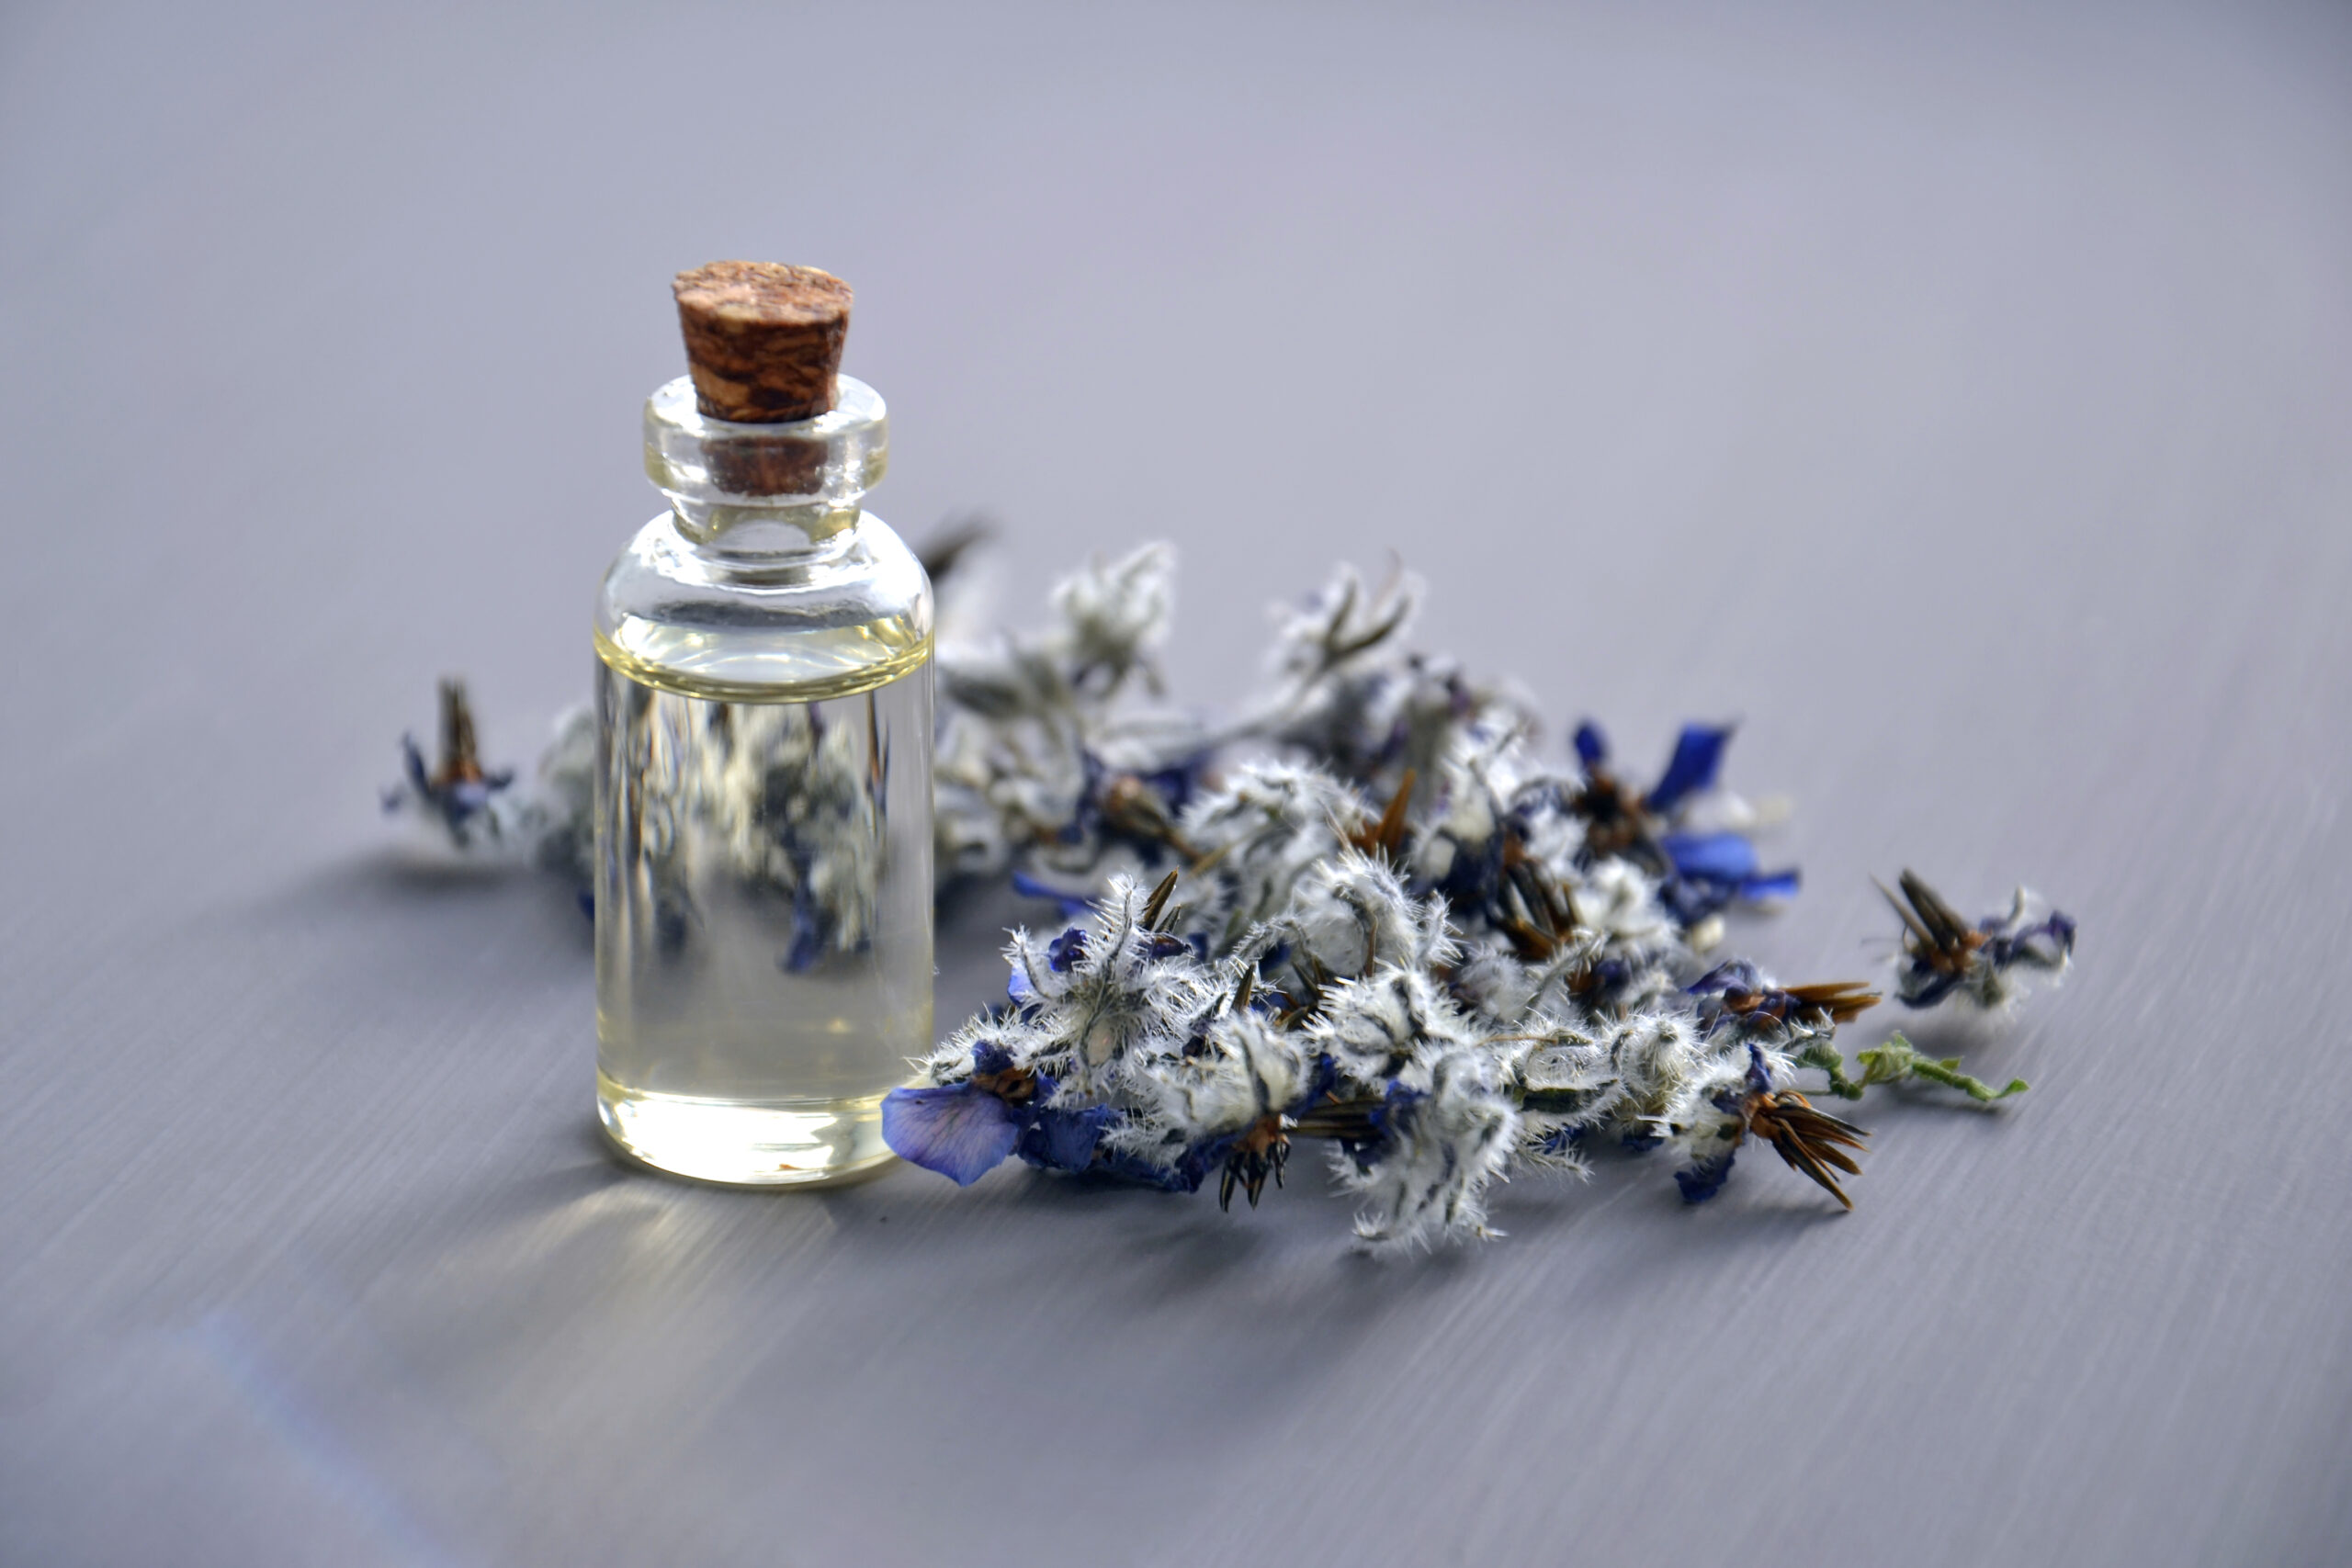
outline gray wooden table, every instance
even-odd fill
[[[0,876],[0,1559],[12,1563],[2314,1562],[2352,1558],[2352,1357],[2343,976],[2352,855],[2352,19],[2342,7],[1283,8],[382,10],[15,6],[0,17],[0,454],[9,615]],[[1161,536],[1185,555],[1175,684],[1204,702],[1245,692],[1271,601],[1396,550],[1431,585],[1419,641],[1522,678],[1560,728],[1590,711],[1645,757],[1686,716],[1742,716],[1730,782],[1791,797],[1804,897],[1733,937],[1793,979],[1870,976],[1890,931],[1866,877],[1914,865],[1975,907],[2029,878],[2082,919],[2078,973],[2002,1038],[1921,1033],[2035,1089],[1994,1115],[1889,1100],[1851,1217],[1760,1156],[1714,1204],[1686,1211],[1657,1162],[1505,1190],[1498,1244],[1389,1266],[1345,1251],[1346,1202],[1308,1179],[1254,1213],[1000,1171],[967,1192],[914,1171],[816,1198],[703,1190],[621,1170],[591,1135],[592,999],[584,927],[560,893],[529,877],[421,870],[372,806],[440,672],[473,678],[492,755],[524,761],[586,680],[589,585],[655,501],[636,469],[639,400],[679,366],[666,277],[728,254],[817,262],[859,288],[848,365],[892,400],[899,464],[876,504],[911,533],[974,504],[1005,519],[1004,613],[1030,615],[1057,562]],[[991,988],[992,902],[957,911],[942,952],[944,1016]]]

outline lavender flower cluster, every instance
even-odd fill
[[[1864,1132],[1813,1105],[1798,1085],[1852,1100],[1878,1084],[1927,1082],[1988,1102],[2008,1095],[1894,1035],[1848,1067],[1836,1033],[1881,998],[1861,983],[1787,985],[1719,953],[1725,908],[1792,897],[1799,873],[1766,865],[1755,840],[1770,817],[1720,784],[1730,727],[1690,724],[1646,786],[1622,772],[1600,727],[1585,721],[1558,761],[1544,758],[1533,705],[1507,684],[1473,679],[1452,660],[1407,650],[1419,585],[1400,572],[1374,590],[1347,568],[1283,619],[1261,701],[1221,724],[1162,702],[1158,663],[1173,602],[1173,552],[1156,545],[1082,570],[1057,587],[1044,630],[941,643],[935,823],[941,882],[1002,877],[1059,907],[1052,927],[1012,933],[1006,998],[948,1035],[883,1104],[885,1137],[904,1158],[967,1185],[1006,1159],[1258,1202],[1301,1138],[1324,1143],[1333,1176],[1358,1198],[1357,1236],[1374,1249],[1487,1235],[1486,1194],[1518,1168],[1583,1172],[1597,1149],[1670,1150],[1686,1201],[1713,1197],[1752,1138],[1845,1205]],[[567,716],[527,796],[479,764],[462,689],[444,685],[443,756],[429,769],[415,746],[387,808],[419,812],[460,849],[514,842],[585,884],[594,739],[582,715]],[[2054,977],[2071,962],[2075,923],[2020,891],[2007,912],[1971,924],[1909,871],[1888,896],[1903,920],[1894,990],[1905,1005],[2007,1011],[2034,973]]]
[[[1057,623],[1040,637],[942,653],[941,862],[961,874],[1001,874],[1064,903],[1063,924],[1012,936],[1007,998],[947,1037],[884,1107],[886,1138],[908,1160],[967,1184],[1011,1156],[1050,1170],[1098,1173],[1256,1202],[1301,1137],[1326,1142],[1333,1176],[1359,1198],[1358,1237],[1377,1249],[1488,1235],[1485,1194],[1517,1168],[1580,1171],[1599,1146],[1673,1150],[1685,1199],[1712,1198],[1752,1136],[1843,1203],[1863,1132],[1812,1106],[1796,1084],[1809,1071],[1850,1100],[1872,1085],[1918,1078],[1989,1100],[2004,1095],[1894,1036],[1849,1077],[1836,1030],[1880,998],[1858,983],[1782,987],[1745,961],[1713,961],[1726,907],[1792,896],[1798,873],[1765,867],[1752,837],[1764,815],[1719,785],[1729,727],[1686,726],[1663,772],[1645,788],[1622,775],[1597,725],[1576,728],[1572,761],[1544,761],[1525,700],[1402,647],[1417,594],[1408,578],[1373,592],[1349,570],[1285,619],[1272,656],[1273,692],[1260,707],[1221,728],[1160,708],[1121,705],[1133,673],[1156,690],[1153,654],[1168,623],[1170,554],[1159,546],[1081,573],[1057,591]],[[1970,927],[1906,872],[1901,999],[2006,1008],[2030,971],[2061,972],[2072,956],[2073,922],[2020,900],[2009,915]]]

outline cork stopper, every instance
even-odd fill
[[[828,412],[834,406],[834,385],[848,324],[853,292],[844,282],[818,269],[771,263],[718,261],[677,275],[673,283],[699,410],[707,417],[737,423],[768,423],[805,420]]]

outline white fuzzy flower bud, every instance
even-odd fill
[[[1289,907],[1274,923],[1313,964],[1336,976],[1357,977],[1384,964],[1420,970],[1450,954],[1442,899],[1412,899],[1392,868],[1351,848],[1311,869],[1295,887]]]
[[[1333,987],[1324,998],[1321,1013],[1307,1031],[1317,1049],[1330,1056],[1344,1077],[1374,1087],[1415,1058],[1475,1045],[1476,1032],[1422,971],[1387,966],[1365,977]]]
[[[1487,1185],[1503,1173],[1520,1141],[1520,1115],[1497,1080],[1483,1052],[1458,1046],[1417,1060],[1400,1075],[1384,1107],[1385,1140],[1357,1158],[1336,1156],[1332,1165],[1341,1182],[1363,1201],[1355,1229],[1361,1242],[1376,1249],[1402,1249],[1440,1239],[1490,1237],[1482,1199]]]

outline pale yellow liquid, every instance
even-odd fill
[[[744,684],[652,669],[600,637],[600,814],[596,899],[600,1115],[608,1136],[634,1159],[683,1176],[741,1185],[801,1184],[849,1180],[890,1159],[880,1135],[879,1101],[932,1044],[931,670],[927,643],[867,669],[892,678],[843,693],[857,678],[833,672],[797,687],[763,687],[748,702]]]

